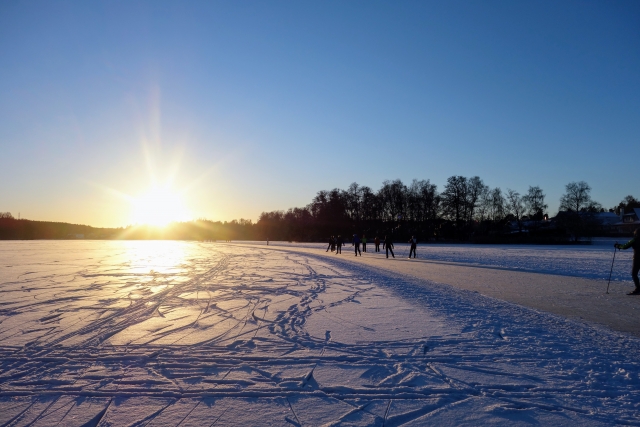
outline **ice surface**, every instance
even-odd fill
[[[444,244],[436,243],[418,244],[417,249],[418,258],[441,262],[448,262],[534,272],[608,280],[614,252],[613,243],[618,242],[624,243],[629,239],[594,238],[590,245],[490,245],[464,244]],[[633,249],[617,251],[611,277],[612,281],[631,281],[630,275]],[[306,243],[270,242],[270,246],[299,247],[326,249],[327,244]],[[395,257],[408,257],[409,245],[405,243],[395,243]],[[368,244],[368,256],[385,256],[384,252],[377,253],[373,252],[374,244]],[[353,253],[352,246],[348,243],[343,249],[343,254]],[[264,245],[266,242],[253,242]]]
[[[449,287],[402,277],[342,261],[295,252],[215,243],[165,242],[42,242],[0,242],[0,425],[71,426],[146,425],[150,426],[265,425],[542,425],[640,425],[640,340]],[[565,249],[529,251],[530,265],[548,264],[547,251],[570,264],[599,250]],[[497,248],[480,248],[483,261],[503,259],[509,269],[517,265]]]

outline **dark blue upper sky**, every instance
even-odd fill
[[[640,157],[640,1],[627,1],[349,2],[244,1],[238,2],[28,2],[0,2],[0,209],[34,219],[62,220],[100,225],[126,225],[130,220],[130,198],[146,192],[153,183],[171,179],[193,216],[226,220],[242,217],[256,219],[261,211],[306,205],[319,189],[346,188],[352,181],[378,189],[384,179],[429,179],[441,189],[450,175],[479,176],[490,186],[526,192],[529,185],[542,186],[553,215],[567,182],[585,180],[593,187],[593,198],[610,208],[628,194],[640,196],[638,161]]]

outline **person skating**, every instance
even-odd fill
[[[353,243],[355,254],[357,257],[359,252],[361,257],[362,255],[362,253],[360,249],[360,244],[361,242],[359,236],[356,234],[354,234],[353,237]]]
[[[390,251],[392,256],[394,259],[395,257],[393,250],[394,245],[393,244],[390,237],[386,236],[385,235],[384,246],[386,249],[386,257],[387,259]]]
[[[630,241],[623,245],[616,243],[614,246],[618,249],[623,250],[627,249],[631,247],[634,250],[632,266],[632,270],[631,274],[635,287],[634,291],[628,293],[628,295],[640,295],[640,281],[638,276],[640,269],[640,229],[635,229],[633,235],[634,237]]]
[[[367,240],[365,235],[363,234],[361,241],[362,239],[362,251],[365,252],[366,252],[366,246]]]
[[[408,258],[410,259],[411,258],[411,254],[413,253],[413,257],[416,258],[416,253],[417,241],[415,237],[413,235],[409,241],[410,245],[410,250]]]
[[[341,254],[341,250],[343,243],[343,241],[341,235],[338,235],[337,239],[336,240],[336,254]]]
[[[375,252],[380,252],[380,240],[377,235],[374,240],[375,248]]]
[[[335,241],[334,236],[331,236],[329,240],[329,243],[326,252],[327,252],[331,249],[332,253],[334,251]]]

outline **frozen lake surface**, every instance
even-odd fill
[[[464,244],[418,244],[417,253],[419,258],[435,261],[462,263],[473,265],[495,267],[515,270],[608,280],[614,252],[613,242],[627,243],[628,239],[623,238],[616,240],[608,239],[594,239],[591,245],[486,245]],[[630,275],[633,250],[617,251],[611,277],[612,281],[631,281]],[[317,248],[326,248],[328,244],[271,242],[271,245]],[[408,243],[394,243],[396,256],[407,257],[409,250]],[[347,243],[342,252],[346,254],[353,252],[351,243]],[[368,243],[368,255],[374,254],[372,243]],[[263,241],[254,243],[265,244]]]
[[[224,244],[183,242],[39,241],[0,243],[0,426],[60,426],[361,425],[593,425],[640,424],[640,340],[435,283],[406,279],[334,259],[293,252]],[[489,247],[467,248],[420,245],[418,255],[441,260],[523,269],[537,269],[594,277],[603,275],[596,265],[605,258],[610,266],[612,252],[608,246],[571,248]]]

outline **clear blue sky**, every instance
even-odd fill
[[[0,3],[0,210],[31,219],[63,221],[117,227],[131,222],[131,199],[169,178],[192,216],[218,220],[257,219],[259,212],[307,205],[319,189],[345,188],[354,181],[377,190],[384,179],[431,179],[441,191],[449,175],[479,176],[491,187],[511,188],[524,193],[531,184],[544,188],[552,215],[567,182],[585,180],[593,187],[592,197],[609,208],[629,194],[640,198],[640,2],[636,1],[437,1],[398,2],[342,1],[115,2],[4,1]]]

